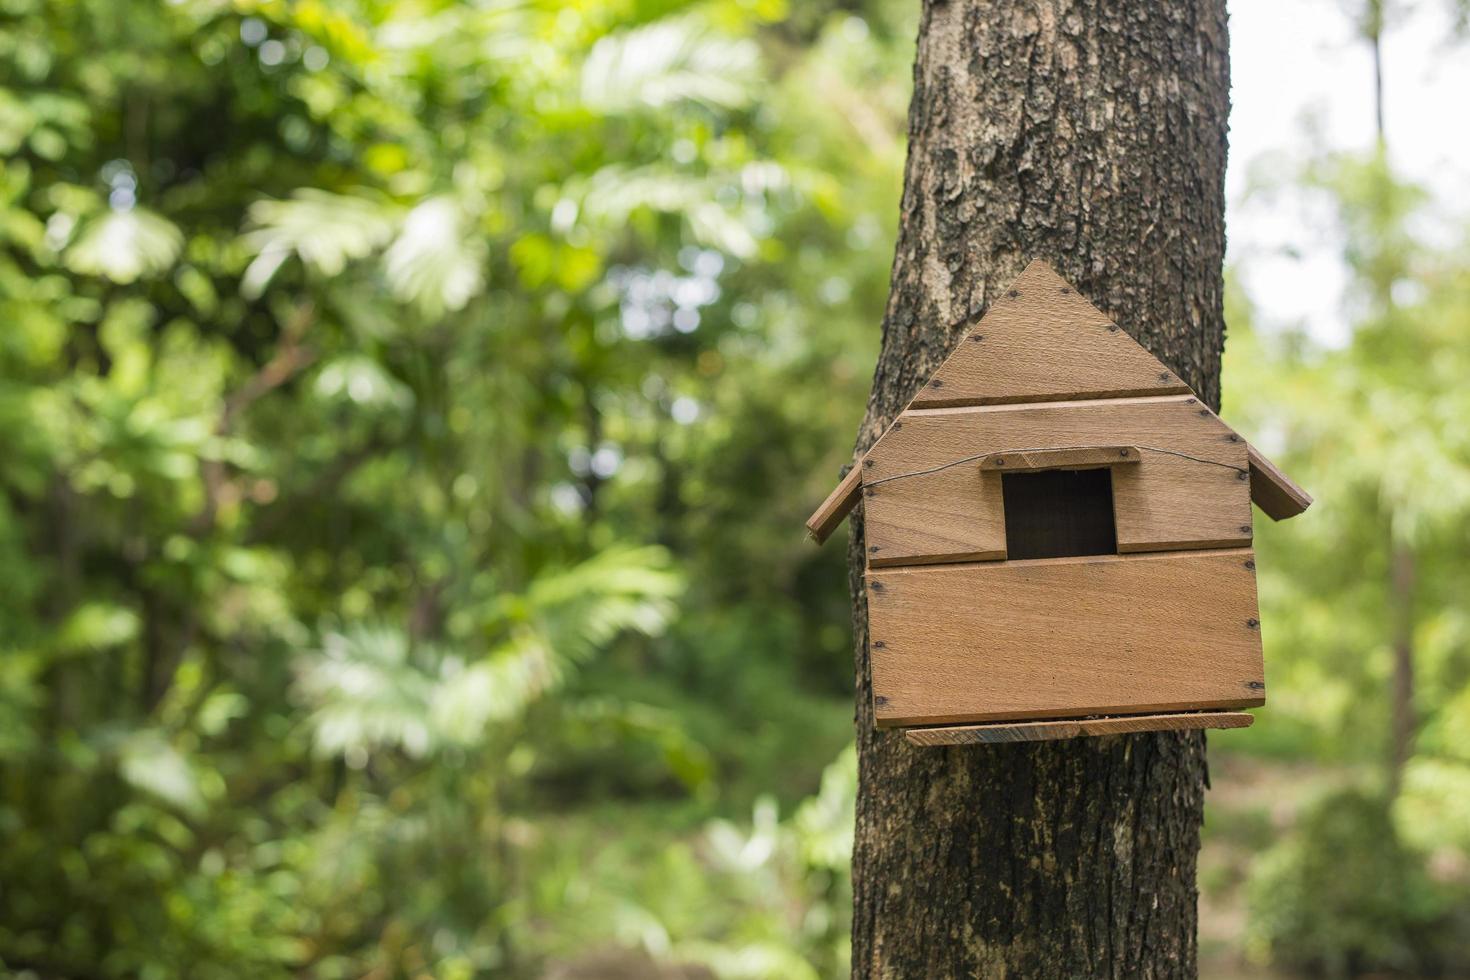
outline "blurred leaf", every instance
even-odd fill
[[[126,607],[99,601],[93,601],[82,604],[70,614],[57,632],[55,639],[56,649],[64,651],[102,650],[123,645],[137,637],[140,623],[137,614]]]
[[[176,226],[164,218],[142,208],[134,208],[124,211],[111,211],[88,221],[66,253],[66,262],[69,268],[80,274],[106,277],[117,283],[126,284],[141,278],[157,275],[173,265],[183,244],[183,236]]]
[[[437,679],[411,660],[408,639],[399,631],[385,627],[357,627],[346,633],[331,633],[324,637],[322,652],[304,662],[297,685],[304,699],[316,706],[310,719],[316,751],[325,756],[364,752],[382,746],[400,748],[411,756],[423,756],[433,745],[428,708]]]
[[[460,309],[483,288],[483,267],[486,251],[482,239],[466,235],[466,223],[458,204],[450,198],[440,197],[424,201],[408,213],[397,235],[384,255],[385,274],[394,292],[400,299],[418,304],[429,317]]]
[[[662,20],[646,26],[605,37],[596,44],[582,66],[582,100],[600,112],[612,113],[642,106],[656,108],[685,100],[729,109],[743,105],[751,98],[758,67],[758,49],[752,41],[719,36],[693,18]]]
[[[575,182],[567,188],[569,199],[580,200],[580,211],[587,223],[604,230],[623,226],[640,210],[676,214],[687,221],[694,240],[739,257],[751,257],[756,250],[756,238],[743,215],[721,202],[719,191],[735,182],[692,175],[660,165],[637,169],[611,165],[601,169],[584,182]]]
[[[315,383],[315,392],[325,400],[348,402],[365,407],[400,409],[410,406],[414,400],[411,390],[387,374],[378,362],[366,356],[343,356],[332,360],[322,366]]]
[[[802,803],[792,819],[804,859],[811,864],[839,871],[850,865],[854,841],[857,782],[856,745],[849,747],[823,771],[819,792]]]
[[[250,206],[249,214],[252,230],[243,236],[243,242],[256,255],[241,280],[241,293],[250,299],[261,295],[283,262],[294,253],[313,273],[330,278],[342,273],[350,261],[368,256],[389,239],[398,220],[395,210],[379,201],[360,196],[334,194],[306,187],[297,191],[290,200],[262,200]]]
[[[365,752],[380,747],[396,747],[417,758],[447,744],[471,745],[481,738],[487,725],[515,718],[533,701],[561,684],[570,670],[585,661],[627,629],[652,635],[662,629],[672,611],[671,599],[683,587],[679,577],[668,568],[668,554],[659,548],[611,549],[577,566],[538,577],[524,596],[502,597],[498,606],[513,613],[508,638],[483,657],[468,662],[429,645],[412,651],[407,636],[391,627],[361,628],[326,635],[322,652],[303,661],[298,687],[304,698],[315,707],[311,721],[317,750],[324,755]]]
[[[119,746],[119,770],[124,779],[136,788],[152,794],[190,815],[200,816],[204,809],[204,800],[199,790],[197,781],[185,756],[157,731],[144,730],[129,735]]]

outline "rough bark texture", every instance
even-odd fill
[[[901,223],[878,368],[857,449],[866,450],[998,292],[1033,258],[1044,258],[1218,408],[1222,317],[1223,195],[1228,99],[1227,33],[1224,0],[1147,4],[1013,0],[929,0],[920,27]],[[854,873],[853,975],[884,978],[1193,977],[1196,973],[1196,862],[1207,771],[1201,733],[1159,733],[1013,746],[924,748],[873,727],[862,570],[864,545],[860,510],[854,516],[850,566],[857,648],[857,715],[860,779]]]

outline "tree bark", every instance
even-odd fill
[[[995,296],[1033,258],[1044,258],[1218,409],[1222,345],[1223,182],[1228,104],[1227,30],[1223,0],[1152,4],[1011,0],[928,0],[920,24],[900,229],[879,361],[857,449],[866,451]],[[1207,774],[1202,733],[1159,733],[1008,746],[919,748],[873,725],[863,570],[864,541],[860,509],[852,521],[850,581],[856,637],[859,786],[854,871],[853,976],[878,978],[1189,977],[1196,976],[1196,862]]]

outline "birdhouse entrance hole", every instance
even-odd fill
[[[1003,504],[1007,555],[1011,560],[1111,554],[1117,554],[1117,538],[1113,504],[1112,469],[1105,468],[1003,473],[1002,478]]]

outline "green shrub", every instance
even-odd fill
[[[1426,874],[1424,857],[1401,840],[1393,823],[1386,799],[1357,790],[1342,790],[1320,799],[1305,813],[1293,833],[1264,853],[1255,864],[1248,885],[1249,921],[1247,939],[1251,954],[1286,968],[1337,978],[1382,971],[1433,975],[1448,968],[1451,900]]]

